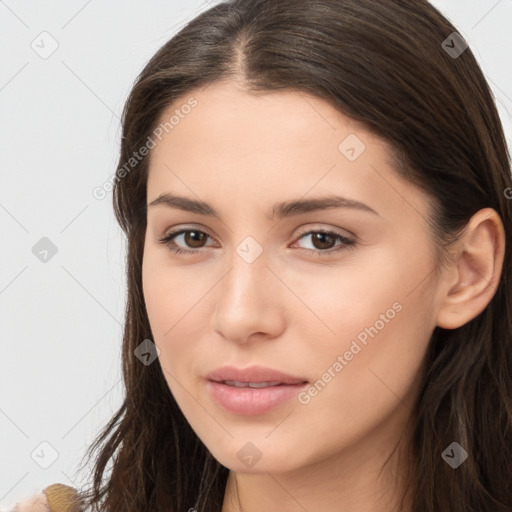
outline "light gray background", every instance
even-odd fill
[[[5,510],[54,482],[80,486],[75,473],[85,449],[121,403],[120,350],[125,298],[124,265],[125,244],[112,212],[110,193],[103,201],[93,198],[92,189],[103,184],[115,171],[120,134],[119,120],[125,100],[135,78],[149,58],[188,21],[210,5],[203,1],[46,1],[0,1],[0,159],[1,171],[0,208],[2,259],[0,267],[0,510]],[[512,132],[512,0],[460,1],[437,0],[432,3],[451,19],[473,50],[495,94],[509,142]],[[33,246],[45,236],[57,247],[57,253],[43,264],[32,252]],[[45,60],[30,46],[38,44],[41,52],[52,48],[50,36],[39,36],[46,30],[58,44],[57,50]]]

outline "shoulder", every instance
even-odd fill
[[[74,512],[79,510],[79,496],[78,491],[74,488],[60,483],[56,483],[45,488],[39,493],[24,501],[17,503],[13,512]]]

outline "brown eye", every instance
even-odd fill
[[[194,231],[190,230],[183,233],[184,235],[184,241],[187,246],[193,248],[201,248],[203,243],[207,236],[206,234],[200,231]]]
[[[331,249],[334,245],[338,237],[328,233],[318,232],[312,235],[312,239],[313,245],[316,249],[324,250]]]
[[[328,256],[333,254],[356,246],[356,241],[348,238],[335,232],[327,231],[315,231],[313,230],[301,235],[298,240],[310,240],[311,247],[302,247],[302,248],[310,251],[319,256]]]
[[[184,229],[169,234],[158,242],[168,246],[173,252],[186,254],[199,253],[204,246],[204,242],[209,238],[209,235],[199,230],[188,229]]]

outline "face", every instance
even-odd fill
[[[234,83],[217,83],[195,91],[176,103],[161,116],[165,121],[192,97],[198,103],[164,134],[151,152],[147,189],[148,206],[164,194],[188,198],[178,207],[162,200],[148,207],[143,266],[143,290],[154,342],[160,351],[159,361],[172,394],[194,431],[220,463],[237,472],[285,472],[322,462],[380,435],[384,445],[411,408],[425,352],[434,327],[439,294],[434,268],[435,254],[432,234],[428,227],[429,199],[422,191],[400,178],[393,169],[391,155],[385,142],[317,97],[291,91],[250,94]],[[209,382],[208,374],[227,365],[243,370],[257,366],[277,370],[307,384],[285,384],[282,376],[259,374],[268,387],[257,389]],[[346,199],[326,208],[322,201],[326,196]],[[297,201],[310,201],[291,209],[273,207]],[[207,204],[208,209],[188,208],[193,200]]]

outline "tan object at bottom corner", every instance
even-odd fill
[[[57,483],[46,487],[43,491],[46,495],[50,511],[51,512],[79,512],[78,499],[78,494],[75,488],[63,484]]]

